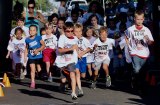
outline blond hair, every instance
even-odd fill
[[[81,28],[82,31],[83,29],[83,25],[78,23],[77,22],[74,26],[74,28]]]
[[[144,18],[144,11],[142,10],[136,10],[134,14],[134,18],[135,17],[142,15]]]

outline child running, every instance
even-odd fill
[[[9,58],[10,54],[12,54],[12,58],[15,65],[14,65],[16,70],[14,72],[15,77],[17,77],[21,79],[24,79],[24,75],[23,73],[26,67],[26,63],[24,63],[24,53],[26,45],[25,40],[24,36],[23,38],[22,36],[23,32],[22,28],[18,27],[19,28],[15,28],[15,32],[14,35],[15,33],[15,38],[11,41],[10,41],[7,50],[8,48],[8,52],[6,58]]]
[[[44,50],[43,51],[43,63],[44,61],[46,65],[46,69],[48,76],[48,81],[51,82],[52,82],[51,66],[51,64],[52,66],[55,60],[56,56],[56,55],[55,51],[57,46],[57,37],[56,36],[52,34],[53,29],[52,25],[48,25],[48,27],[47,25],[45,29],[46,31],[46,35],[43,35],[42,38],[45,43],[46,46]]]
[[[25,40],[26,44],[25,55],[25,61],[26,63],[26,59],[28,55],[28,61],[31,71],[31,83],[30,88],[35,88],[35,79],[36,65],[39,73],[41,71],[40,62],[42,58],[42,52],[45,47],[45,44],[41,37],[42,36],[37,36],[37,30],[38,30],[36,25],[31,25],[29,28],[30,37],[29,37]]]
[[[126,32],[126,42],[128,46],[129,50],[129,54],[130,54],[132,60],[133,70],[132,84],[131,84],[133,88],[137,87],[138,88],[137,86],[141,84],[140,81],[141,75],[140,77],[139,73],[142,67],[146,62],[147,58],[148,58],[150,53],[149,50],[148,45],[149,45],[153,44],[154,40],[151,33],[149,29],[143,25],[144,19],[144,12],[140,10],[137,10],[134,15],[134,20],[135,24],[128,28]]]
[[[90,87],[94,89],[96,88],[96,81],[98,76],[98,72],[100,69],[102,65],[103,70],[105,71],[106,79],[106,87],[110,87],[111,85],[111,77],[109,75],[109,71],[108,69],[110,61],[109,52],[109,51],[113,49],[113,46],[115,46],[115,41],[113,39],[107,38],[107,31],[106,27],[101,27],[99,31],[100,36],[99,37],[99,38],[95,40],[95,41],[92,45],[93,51],[94,49],[95,57],[95,65],[93,77],[93,81]]]
[[[92,70],[94,67],[94,56],[93,52],[89,52],[87,56],[87,67],[90,78],[89,76],[90,81],[92,78]],[[84,34],[86,34],[84,36],[88,39],[91,45],[93,44],[93,42],[98,38],[94,37],[95,35],[95,33],[93,27],[88,26],[86,29]]]
[[[74,33],[76,37],[77,35],[78,41],[78,63],[76,65],[76,78],[79,91],[78,89],[78,95],[79,97],[83,96],[83,91],[81,87],[81,82],[80,77],[84,78],[86,77],[86,73],[87,63],[86,58],[88,54],[87,53],[90,49],[89,47],[91,46],[90,42],[84,37],[82,35],[83,26],[80,24],[75,24],[74,27]],[[81,77],[80,75],[81,72]]]
[[[78,48],[77,43],[77,39],[75,35],[74,37],[73,31],[73,27],[74,29],[73,23],[69,22],[66,22],[64,27],[64,31],[65,35],[61,35],[58,42],[58,54],[56,58],[55,64],[60,68],[61,68],[61,72],[64,68],[66,69],[70,72],[69,73],[71,81],[71,85],[72,91],[71,96],[73,100],[77,99],[76,90],[76,76],[75,72],[76,68],[75,64],[77,63],[77,57],[78,59],[77,51],[76,51]],[[61,75],[61,80],[64,85],[66,79],[65,74],[64,76],[62,72]]]

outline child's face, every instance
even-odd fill
[[[18,20],[17,23],[17,25],[21,27],[24,26],[24,22],[20,20]]]
[[[77,37],[78,38],[82,37],[82,29],[80,28],[74,28],[74,33]]]
[[[30,27],[30,28],[29,32],[31,36],[35,36],[37,33],[36,27]]]
[[[98,21],[96,17],[92,17],[91,22],[91,23],[93,26],[97,25]]]
[[[64,21],[60,21],[62,20],[58,21],[58,28],[63,29],[64,23]]]
[[[16,33],[16,37],[17,39],[21,39],[22,37],[22,33],[19,29]]]
[[[144,15],[136,15],[134,19],[135,23],[137,26],[141,26],[143,23],[144,19]]]
[[[46,34],[48,35],[52,34],[53,30],[51,27],[47,27],[49,28],[46,28]]]
[[[55,17],[52,19],[52,23],[55,25],[57,25],[58,20],[57,17]]]
[[[90,29],[86,32],[87,37],[89,37],[93,35],[93,31],[94,30]]]
[[[41,35],[46,35],[46,30],[43,30],[41,33]]]
[[[99,37],[102,42],[105,42],[107,37],[107,32],[106,31],[102,31],[101,33],[100,31],[100,36]]]
[[[73,31],[74,33],[73,28],[66,28],[65,33],[66,36],[69,37],[70,37],[74,36]]]

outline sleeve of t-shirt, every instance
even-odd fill
[[[42,37],[41,36],[37,36],[38,41],[40,42],[42,39]]]
[[[58,41],[58,47],[60,48],[64,48],[64,36],[63,35],[61,36],[60,37]]]
[[[153,37],[152,36],[151,32],[147,27],[145,34],[148,36],[149,40],[154,41]]]
[[[84,41],[85,43],[85,47],[88,48],[92,45],[90,44],[89,40],[85,39]]]
[[[14,49],[14,47],[12,41],[9,41],[7,48],[8,51],[13,51]]]
[[[98,39],[96,39],[93,43],[93,44],[88,47],[93,50],[94,47],[97,43]]]

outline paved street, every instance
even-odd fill
[[[69,91],[65,93],[60,93],[58,90],[59,82],[58,84],[59,79],[57,78],[53,78],[54,82],[53,83],[49,83],[45,81],[39,80],[36,81],[37,85],[37,89],[29,89],[30,79],[26,78],[25,80],[21,81],[21,83],[16,82],[11,79],[11,88],[3,88],[3,93],[4,91],[5,96],[0,98],[0,105],[58,105],[56,104],[63,105],[79,105],[83,104],[98,105],[160,105],[160,104],[159,100],[154,97],[150,96],[141,97],[136,94],[130,88],[125,85],[125,82],[120,82],[122,81],[117,82],[117,86],[114,86],[110,89],[105,89],[104,84],[104,83],[100,81],[96,90],[91,90],[93,89],[88,88],[88,83],[84,80],[82,84],[83,85],[84,95],[82,98],[78,98],[76,101],[72,100],[70,94],[69,96]]]

